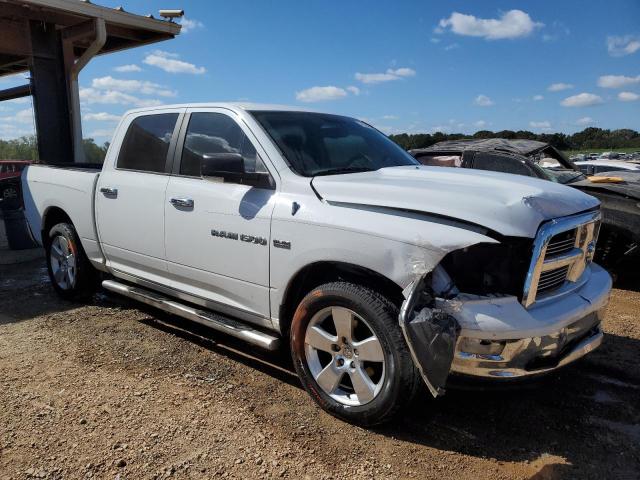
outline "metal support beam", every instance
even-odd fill
[[[81,113],[79,97],[78,76],[80,72],[86,65],[100,50],[104,46],[107,37],[106,32],[106,28],[104,20],[99,18],[89,21],[90,25],[86,25],[87,22],[72,28],[67,32],[63,31],[64,44],[63,46],[68,83],[70,114],[72,123],[74,147],[74,162],[79,163],[84,162],[83,136],[82,136]],[[73,39],[85,38],[88,36],[93,37],[91,42],[83,54],[75,61],[69,62],[69,53],[72,48]]]
[[[64,66],[61,37],[54,24],[37,21],[29,21],[29,30],[33,54],[30,67],[32,80],[34,113],[36,122],[39,158],[44,163],[54,164],[70,162],[74,158],[73,141],[72,131],[67,90],[66,74]]]
[[[24,85],[10,88],[0,91],[0,101],[12,100],[13,99],[25,97],[31,95],[31,84],[26,84]]]

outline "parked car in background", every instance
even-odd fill
[[[588,176],[595,175],[599,175],[608,172],[633,171],[640,171],[640,165],[634,163],[621,160],[604,160],[596,159],[598,160],[582,161],[577,161],[575,164],[581,172]]]
[[[640,184],[631,170],[640,170],[639,165],[628,162],[609,160],[592,160],[574,163],[551,145],[543,142],[528,140],[484,139],[439,142],[427,148],[411,150],[411,154],[423,164],[494,171],[534,177],[568,185],[597,197],[602,203],[603,219],[599,240],[600,247],[596,252],[596,261],[613,271],[617,271],[621,263],[632,256],[640,260],[640,209],[637,204],[640,199]],[[581,168],[594,173],[603,173],[619,167],[617,171],[611,172],[616,176],[621,176],[622,180],[616,183],[594,183],[582,172]],[[622,166],[629,175],[622,175]],[[589,170],[592,165],[595,169]]]
[[[25,167],[31,163],[30,161],[6,160],[0,160],[0,180],[8,178],[19,177],[22,171]]]
[[[64,298],[79,299],[91,294],[100,275],[103,288],[184,317],[270,350],[288,343],[299,378],[311,397],[330,414],[366,426],[388,421],[412,400],[421,378],[434,396],[442,395],[450,374],[500,381],[548,373],[590,352],[602,342],[601,316],[610,296],[611,276],[592,260],[600,222],[599,201],[577,190],[529,178],[424,167],[379,131],[356,119],[283,107],[236,104],[199,104],[142,109],[126,113],[115,132],[102,169],[29,166],[22,178],[30,227],[45,248],[50,277],[55,290]]]

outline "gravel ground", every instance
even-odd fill
[[[605,323],[606,343],[586,359],[533,387],[503,390],[451,390],[435,402],[425,392],[395,425],[369,431],[338,421],[318,409],[299,386],[286,354],[263,354],[243,344],[190,323],[133,304],[117,297],[98,294],[88,306],[59,301],[48,284],[41,260],[25,264],[0,267],[0,479],[49,478],[352,478],[447,478],[478,479],[640,478],[640,292],[615,289]]]

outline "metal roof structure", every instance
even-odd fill
[[[0,101],[32,95],[35,115],[39,156],[42,161],[50,163],[68,162],[71,158],[80,163],[83,157],[78,80],[79,73],[94,56],[145,45],[173,38],[180,33],[181,26],[177,23],[156,19],[152,15],[142,16],[127,12],[121,7],[109,8],[93,4],[88,0],[0,0],[0,77],[28,71],[31,78],[28,84],[0,91]]]
[[[141,16],[130,13],[121,8],[113,9],[93,4],[89,1],[71,0],[0,0],[0,76],[27,71],[30,65],[30,59],[33,54],[30,35],[30,22],[41,22],[52,25],[62,34],[63,38],[72,40],[72,47],[74,58],[80,58],[92,42],[90,35],[93,21],[100,18],[105,22],[106,36],[104,44],[96,54],[101,54],[135,47],[173,38],[180,33],[180,25],[172,22],[155,19],[151,16]]]

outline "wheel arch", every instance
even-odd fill
[[[299,270],[292,276],[287,285],[278,312],[279,316],[280,332],[288,337],[292,318],[297,306],[305,295],[315,288],[323,284],[338,281],[346,281],[364,286],[378,292],[387,298],[399,308],[403,300],[402,287],[391,279],[375,271],[368,268],[342,261],[319,261],[307,265]]]
[[[41,238],[44,246],[49,240],[48,236],[49,232],[54,225],[61,223],[68,223],[74,225],[70,217],[62,208],[56,206],[52,206],[47,208],[43,215],[42,220]]]

